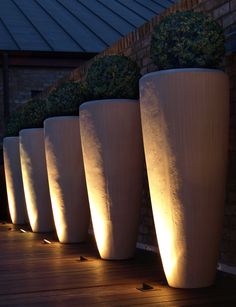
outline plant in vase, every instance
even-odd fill
[[[88,85],[88,89],[90,92],[91,100],[104,99],[138,99],[139,95],[139,89],[138,82],[141,76],[140,73],[140,69],[136,63],[127,57],[123,56],[115,55],[111,55],[96,59],[92,64],[87,74],[86,81]]]
[[[80,104],[88,99],[88,91],[85,83],[79,82],[67,82],[62,84],[51,92],[48,97],[47,106],[48,112],[51,117],[45,120],[44,124],[45,142],[46,158],[50,192],[54,219],[58,238],[61,243],[72,243],[85,241],[88,233],[89,218],[90,218],[82,155],[80,136],[79,117],[79,108]]]
[[[218,22],[215,21],[210,17],[204,14],[190,11],[186,11],[173,14],[166,17],[162,21],[155,29],[152,36],[150,53],[153,61],[157,66],[159,70],[175,69],[180,68],[217,68],[221,62],[225,51],[224,45],[225,39],[223,29]]]
[[[156,231],[163,265],[169,285],[174,287],[185,288],[205,287],[213,283],[216,270],[223,213],[227,154],[229,93],[228,92],[228,79],[225,73],[217,69],[224,53],[224,37],[223,30],[219,24],[210,17],[200,13],[187,11],[178,12],[164,18],[157,26],[153,34],[151,42],[151,58],[160,70],[143,76],[140,81],[141,116],[145,155],[151,199]]]
[[[92,64],[88,72],[86,79],[92,100],[80,105],[80,124],[82,148],[88,194],[93,227],[100,256],[104,259],[126,259],[134,256],[139,218],[139,210],[141,201],[143,177],[143,148],[141,132],[140,114],[138,96],[138,83],[140,76],[140,72],[136,63],[124,56],[112,55],[96,59]]]
[[[47,98],[47,107],[48,113],[50,117],[59,116],[71,116],[78,115],[79,105],[89,98],[88,89],[87,84],[83,82],[76,82],[68,81],[61,84],[50,92]]]
[[[20,109],[14,112],[9,121],[6,128],[6,136],[18,136],[20,130],[30,128],[41,128],[43,124],[43,120],[47,117],[47,111],[46,100],[44,99],[32,99],[28,101],[20,108]]]

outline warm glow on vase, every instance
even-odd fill
[[[142,77],[140,81],[140,99],[143,136],[149,186],[155,225],[162,262],[169,286],[187,288],[205,287],[212,284],[215,276],[218,256],[223,214],[227,157],[228,125],[228,78],[223,72],[211,69],[178,69],[150,73]]]
[[[144,164],[143,155],[143,149],[140,120],[139,101],[135,100],[121,99],[109,99],[98,101],[92,101],[82,104],[80,108],[80,123],[81,139],[87,186],[92,221],[96,240],[100,255],[104,259],[117,260],[130,258],[134,256],[136,244],[143,183],[143,168]]]
[[[51,203],[53,211],[53,216],[56,229],[58,238],[60,242],[64,242],[66,239],[65,235],[66,231],[66,222],[64,216],[63,196],[62,191],[61,192],[59,181],[60,183],[60,175],[57,168],[55,167],[56,161],[56,157],[51,154],[49,155],[48,153],[47,158],[47,168],[50,186],[50,193]],[[49,141],[47,135],[45,138],[45,148],[46,146],[48,152],[53,152],[52,146]],[[52,180],[49,179],[52,178]]]
[[[47,168],[49,182],[50,194],[55,224],[58,237],[61,243],[76,243],[85,241],[87,239],[90,216],[83,162],[80,135],[79,116],[60,116],[49,118],[44,121],[44,127],[45,145]]]
[[[176,266],[183,256],[184,240],[179,245],[178,238],[180,237],[184,238],[184,227],[177,229],[175,226],[183,219],[182,212],[182,205],[178,196],[179,180],[175,163],[175,158],[172,152],[168,138],[168,130],[166,121],[161,110],[157,104],[154,109],[152,100],[153,90],[152,86],[147,83],[144,93],[147,102],[144,109],[142,111],[142,117],[144,121],[147,114],[152,114],[152,118],[143,124],[145,131],[145,138],[144,142],[146,151],[148,156],[147,170],[148,174],[148,180],[152,183],[150,193],[153,210],[155,226],[158,238],[158,242],[162,259],[163,265],[167,279],[175,278]],[[154,125],[157,130],[152,130]]]
[[[92,218],[95,237],[100,254],[102,258],[105,258],[107,254],[107,249],[109,248],[107,240],[108,232],[106,220],[109,215],[109,196],[108,191],[106,188],[105,175],[104,175],[102,166],[103,162],[100,142],[97,137],[95,132],[95,128],[92,124],[89,112],[83,110],[80,115],[82,122],[86,122],[86,130],[82,126],[83,136],[84,142],[82,142],[82,147],[84,152],[84,163],[87,185],[88,194],[90,206],[90,210]],[[87,147],[83,143],[86,142],[86,144],[90,144],[89,155],[85,153]]]
[[[37,208],[35,205],[35,201],[34,194],[32,194],[33,187],[33,183],[31,179],[31,174],[30,159],[27,152],[24,149],[20,144],[21,160],[22,175],[24,179],[24,189],[25,197],[27,205],[27,209],[30,222],[32,229],[37,229],[37,223],[38,217]]]
[[[3,139],[4,168],[5,172],[6,183],[8,202],[11,219],[13,224],[25,224],[28,220],[25,202],[25,198],[24,194],[21,169],[20,161],[19,148],[19,137],[7,137]]]
[[[46,164],[44,142],[44,138],[43,129],[39,128],[37,129],[25,129],[20,131],[20,152],[22,172],[23,181],[26,203],[27,210],[31,227],[33,232],[48,232],[54,229],[52,214],[52,211],[49,193],[48,181],[46,169]]]

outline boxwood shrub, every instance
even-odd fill
[[[62,116],[75,115],[79,115],[79,105],[89,99],[88,90],[86,84],[81,82],[66,82],[62,84],[48,95],[47,102],[48,114],[51,116]]]
[[[18,136],[20,130],[28,128],[42,128],[43,126],[43,121],[48,117],[47,104],[46,100],[44,99],[32,99],[25,103],[20,110],[16,111],[11,117],[7,125],[6,132],[6,136]]]
[[[124,56],[118,55],[112,55],[110,56],[105,56],[97,59],[93,62],[88,71],[86,80],[91,97],[93,100],[97,99],[120,98],[134,99],[138,98],[139,94],[139,90],[138,86],[140,75],[140,69],[136,63],[129,58]]]
[[[196,67],[201,68],[216,68],[220,63],[224,54],[224,45],[225,39],[223,29],[218,22],[217,22],[210,17],[199,12],[187,11],[182,12],[178,12],[165,17],[156,27],[152,36],[151,43],[151,49],[150,51],[153,62],[157,65],[160,70],[164,69]]]

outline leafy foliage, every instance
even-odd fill
[[[54,90],[49,94],[47,103],[48,113],[52,116],[60,116],[75,115],[79,115],[79,105],[89,99],[88,92],[86,84],[79,82],[66,82]]]
[[[85,84],[79,83],[70,82],[66,82],[54,90],[50,93],[47,99],[33,99],[25,103],[20,110],[19,110],[12,115],[6,129],[6,136],[17,136],[20,130],[28,128],[36,128],[43,127],[43,122],[46,118],[54,116],[79,115],[79,108],[80,104],[89,99],[87,88]]]
[[[39,128],[43,127],[43,121],[47,118],[48,114],[47,109],[47,105],[46,100],[40,99],[34,99],[27,102],[22,106],[21,110],[15,112],[10,119],[7,126],[6,132],[6,136],[16,136],[18,135],[20,130],[28,128]]]
[[[153,61],[158,67],[160,69],[185,68],[189,67],[208,68],[216,68],[220,63],[224,54],[224,43],[225,41],[223,29],[218,23],[208,16],[198,12],[188,11],[174,13],[164,18],[156,27],[152,36],[151,45],[151,57]]]
[[[139,93],[138,83],[140,76],[140,69],[137,64],[127,57],[118,55],[112,55],[110,56],[105,56],[94,61],[88,70],[87,79],[86,79],[91,96],[91,99],[98,99],[119,98],[134,99],[138,97]]]

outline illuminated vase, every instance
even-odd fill
[[[23,187],[21,168],[20,160],[19,147],[19,137],[7,137],[3,139],[4,168],[5,173],[7,193],[9,209],[11,219],[13,224],[26,224],[28,221],[24,192]]]
[[[150,73],[141,78],[140,84],[141,104],[141,115],[145,154],[150,192],[158,243],[165,273],[170,286],[181,288],[190,288],[205,287],[213,284],[217,266],[224,208],[228,137],[228,117],[229,99],[228,78],[223,72],[209,69],[176,69]]]
[[[93,227],[98,248],[101,258],[106,259],[126,259],[134,256],[136,245],[140,206],[142,194],[143,180],[143,169],[144,163],[140,116],[139,101],[135,100],[117,99],[106,99],[108,100],[93,101],[87,102],[81,105],[80,110],[80,120],[81,138],[85,172],[91,214]]]
[[[36,128],[34,129],[25,129],[20,131],[20,153],[22,172],[24,190],[27,210],[30,223],[33,232],[49,232],[54,230],[52,211],[49,192],[45,153],[44,138],[44,132],[43,128]]]
[[[53,213],[57,234],[60,242],[65,243],[72,243],[85,241],[87,237],[90,217],[88,199],[84,171],[80,135],[79,116],[66,116],[62,117],[52,117],[44,121],[46,157],[48,176]]]

